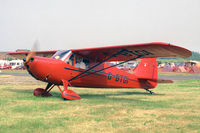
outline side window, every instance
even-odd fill
[[[89,64],[89,60],[81,57],[76,57],[76,60],[75,67],[83,69],[88,69]]]
[[[87,59],[83,59],[83,62],[85,63],[87,70],[89,67],[89,60]]]
[[[73,66],[74,64],[73,65],[74,61],[74,54],[73,54],[66,60],[66,64],[67,63]]]

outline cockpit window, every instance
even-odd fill
[[[58,51],[51,57],[54,59],[58,59],[64,61],[68,64],[69,64],[78,68],[84,69],[88,69],[90,64],[90,63],[89,59],[84,58],[74,54],[74,53],[69,50],[64,51],[64,50],[62,51]]]
[[[89,60],[81,57],[76,57],[75,66],[75,67],[83,69],[88,69],[89,65],[90,61],[89,63]]]
[[[67,60],[66,58],[66,63],[67,63],[73,66],[74,62],[74,60],[75,54],[73,52],[72,54]]]
[[[63,50],[61,51],[62,50],[58,51],[51,57],[55,59],[64,60],[67,56],[69,53],[70,55],[70,50]]]

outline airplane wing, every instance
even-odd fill
[[[153,43],[135,44],[124,45],[114,46],[100,47],[94,48],[76,49],[72,49],[72,52],[76,54],[80,55],[87,58],[93,59],[100,62],[106,60],[104,59],[108,59],[105,61],[124,61],[133,59],[142,58],[150,58],[169,57],[179,57],[186,58],[191,56],[192,54],[192,52],[184,48],[167,43],[157,42],[151,42]]]
[[[24,51],[26,52],[9,52],[8,54],[12,57],[19,59],[23,59],[24,58],[28,55],[29,51]],[[54,55],[57,51],[58,50],[53,50],[51,51],[36,51],[36,56],[49,57],[53,56],[53,53]]]

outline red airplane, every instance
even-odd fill
[[[57,86],[61,92],[61,96],[65,99],[74,100],[82,98],[78,94],[73,91],[68,89],[68,86],[84,87],[107,88],[140,88],[144,89],[148,91],[152,94],[153,92],[148,89],[154,89],[157,85],[157,83],[166,83],[173,82],[170,80],[158,79],[156,58],[161,57],[179,57],[186,58],[192,55],[191,51],[168,43],[154,42],[153,43],[137,44],[102,47],[95,48],[75,49],[59,51],[52,51],[20,52],[13,52],[9,54],[19,58],[26,54],[28,54],[24,61],[25,66],[30,75],[37,79],[48,83],[45,89],[40,88],[34,89],[34,96],[51,96],[50,92],[53,87]],[[133,75],[127,72],[119,69],[114,66],[116,66],[135,59],[142,59],[138,65],[134,70]],[[112,61],[116,61],[121,62],[114,65],[110,65],[106,62],[110,62]],[[33,56],[34,54],[38,55],[49,56],[54,54],[51,58],[43,57]],[[63,90],[59,87],[63,85],[64,86]]]

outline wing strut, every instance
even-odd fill
[[[85,71],[81,72],[81,73],[74,77],[67,81],[69,81],[69,82],[73,80],[87,76],[91,74],[94,74],[101,71],[114,67],[118,65],[123,64],[129,61],[134,60],[135,60],[144,56],[145,55],[137,55],[137,57],[133,58],[130,59],[119,63],[108,67],[106,68],[101,69],[97,71],[93,70],[92,69],[107,61],[112,58],[115,57],[120,54],[125,50],[123,49],[118,52],[114,54],[100,62],[90,68]],[[89,71],[91,70],[94,72],[88,73],[87,72]],[[86,75],[82,75],[86,73],[87,73]]]
[[[118,52],[114,54],[100,62],[90,68],[85,71],[84,71],[76,76],[72,78],[69,80],[68,79],[69,82],[75,79],[76,79],[82,75],[96,67],[105,62],[114,57],[115,57],[120,54],[125,50],[123,49]]]
[[[97,71],[95,70],[91,70],[94,72],[88,73],[85,75],[80,76],[76,78],[76,79],[84,77],[89,75],[94,74],[101,71],[111,68],[117,66],[121,64],[123,64],[129,61],[134,60],[135,60],[142,57],[140,54],[138,57],[130,59],[126,61],[124,61],[120,63],[114,65],[101,69]]]

